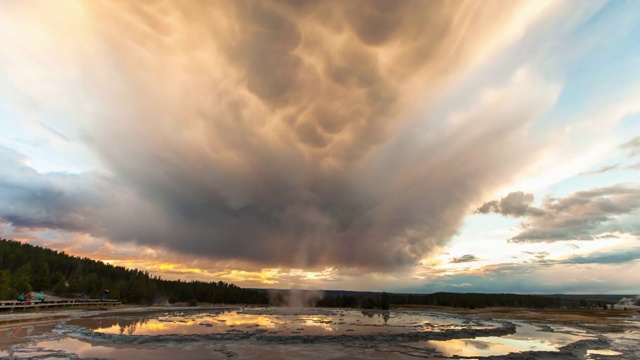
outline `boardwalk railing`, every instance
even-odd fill
[[[65,300],[46,300],[42,302],[38,300],[31,300],[31,302],[12,300],[8,300],[0,301],[0,311],[9,311],[25,309],[50,308],[54,307],[75,306],[113,306],[121,304],[118,300],[112,299],[67,299]]]

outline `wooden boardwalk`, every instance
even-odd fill
[[[25,302],[25,301],[9,300],[0,301],[0,311],[9,311],[31,309],[49,308],[71,306],[114,306],[122,303],[114,299],[66,299],[64,300],[46,300],[43,302],[37,300],[33,300],[29,303]]]

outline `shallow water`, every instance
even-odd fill
[[[37,342],[34,346],[15,349],[11,351],[0,351],[0,356],[4,357],[25,358],[68,358],[71,353],[80,358],[136,359],[137,360],[147,359],[152,360],[171,360],[179,358],[194,359],[226,359],[227,357],[223,352],[217,352],[213,349],[202,346],[189,348],[165,347],[117,347],[112,344],[104,345],[93,344],[83,341],[67,337],[59,339]]]
[[[582,340],[594,337],[584,335],[584,331],[572,331],[573,329],[565,327],[554,329],[554,332],[544,331],[539,327],[524,323],[517,323],[518,327],[515,334],[498,337],[494,336],[488,337],[478,337],[474,339],[456,339],[440,341],[426,341],[425,346],[434,348],[439,352],[446,356],[451,357],[456,355],[469,357],[480,356],[506,355],[510,353],[515,353],[527,351],[556,351],[561,347]],[[572,330],[571,334],[565,333]],[[556,332],[562,330],[566,332]]]
[[[621,355],[621,353],[617,351],[609,350],[587,350],[587,359],[591,359],[592,357],[596,355],[615,356]]]

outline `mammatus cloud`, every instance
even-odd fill
[[[513,242],[545,242],[563,240],[591,240],[603,234],[615,232],[630,233],[636,235],[640,234],[640,228],[637,224],[637,211],[640,207],[640,188],[636,185],[616,185],[585,191],[580,191],[563,198],[557,198],[549,197],[544,200],[540,208],[530,206],[533,201],[533,195],[520,192],[511,194],[499,201],[492,201],[485,204],[477,210],[482,213],[495,212],[505,215],[527,217],[519,226],[524,230],[509,240]]]
[[[527,139],[531,122],[554,104],[561,88],[524,68],[481,95],[476,104],[463,106],[452,119],[433,119],[430,114],[411,114],[417,98],[429,98],[454,75],[469,69],[502,43],[516,21],[520,30],[530,22],[531,2],[458,3],[414,1],[295,2],[287,1],[209,2],[172,2],[67,2],[62,6],[43,3],[36,7],[13,3],[7,10],[16,23],[3,26],[1,36],[15,46],[1,53],[13,71],[7,75],[13,90],[36,103],[21,110],[31,116],[54,116],[69,119],[101,162],[99,171],[80,175],[39,174],[14,161],[8,165],[22,174],[6,187],[20,185],[25,191],[2,194],[12,205],[3,209],[0,217],[16,226],[82,231],[118,242],[133,241],[146,246],[167,248],[178,252],[221,259],[235,259],[272,266],[319,268],[329,265],[381,269],[412,265],[453,236],[472,203],[533,158],[537,145]],[[521,210],[506,203],[500,206],[516,215]],[[416,124],[427,130],[422,135],[410,130]],[[14,41],[13,28],[20,29],[21,42]],[[51,132],[65,133],[47,124]]]

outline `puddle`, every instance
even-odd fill
[[[54,323],[40,323],[36,324],[19,324],[0,327],[0,356],[3,357],[7,356],[6,352],[14,345],[28,342],[29,337],[41,335],[51,331],[56,324]]]
[[[423,343],[422,346],[427,347],[431,347],[443,355],[448,357],[459,356],[471,357],[480,356],[495,356],[528,351],[557,351],[561,347],[575,342],[581,340],[587,339],[592,337],[584,335],[583,331],[566,327],[562,327],[563,332],[554,332],[542,331],[540,327],[524,323],[516,323],[518,327],[515,334],[499,337],[495,336],[485,337],[479,337],[472,339],[457,339],[438,341],[431,340]],[[566,332],[572,332],[572,334],[564,333]]]
[[[619,352],[611,350],[587,350],[587,355],[586,359],[593,359],[592,355],[596,355],[613,356],[618,356],[623,354]]]
[[[1,357],[28,358],[70,358],[74,357],[87,358],[103,358],[129,360],[129,359],[172,360],[177,358],[200,359],[225,359],[228,357],[221,352],[203,347],[194,348],[146,347],[139,347],[120,348],[107,346],[95,345],[75,339],[69,338],[63,338],[59,340],[45,341],[39,342],[32,347],[21,348],[10,351],[0,352]]]

